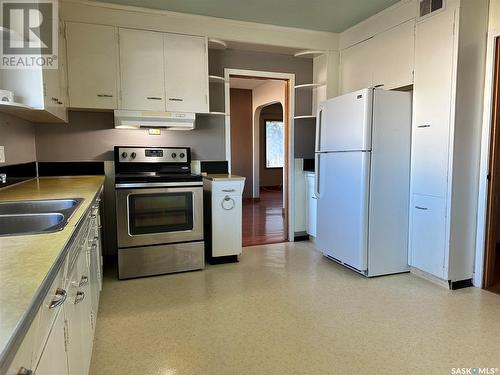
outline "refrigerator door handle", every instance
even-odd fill
[[[315,149],[316,152],[320,152],[321,132],[321,125],[322,119],[323,109],[320,105],[317,112],[316,120]]]
[[[315,169],[314,188],[314,194],[319,200],[320,196],[319,186],[320,180],[320,158],[321,154],[319,153],[315,153]]]

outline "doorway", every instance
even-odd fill
[[[293,159],[293,132],[291,128],[293,110],[290,105],[290,87],[293,87],[293,75],[286,74],[226,69],[227,95],[226,107],[230,109],[230,116],[226,120],[226,151],[231,173],[246,177],[245,187],[243,195],[243,246],[260,245],[288,241],[293,237],[293,231],[290,239],[292,203],[293,187],[291,172]]]
[[[495,43],[495,51],[493,81],[492,116],[491,117],[491,134],[490,149],[488,197],[487,208],[486,245],[484,272],[484,288],[500,294],[500,37],[497,37]]]

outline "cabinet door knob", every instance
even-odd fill
[[[88,276],[84,276],[82,275],[81,279],[78,286],[81,287],[87,285],[89,281]]]
[[[85,293],[83,291],[79,291],[76,293],[76,297],[74,303],[75,304],[77,304],[83,301],[85,297]]]
[[[57,288],[55,293],[56,297],[54,300],[52,300],[49,306],[49,309],[52,309],[61,305],[65,302],[67,296],[67,292],[63,289],[61,288]]]
[[[24,367],[22,367],[18,370],[17,375],[32,375],[33,373],[33,371]]]

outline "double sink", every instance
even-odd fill
[[[82,198],[73,198],[69,199],[58,199],[36,200],[22,201],[0,202],[0,236],[24,235],[55,232],[63,229],[66,225],[73,212],[76,210],[83,200]]]

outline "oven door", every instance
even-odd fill
[[[177,187],[147,188],[116,188],[117,233],[118,247],[127,247],[198,241],[203,240],[203,188],[199,186],[181,186]]]

